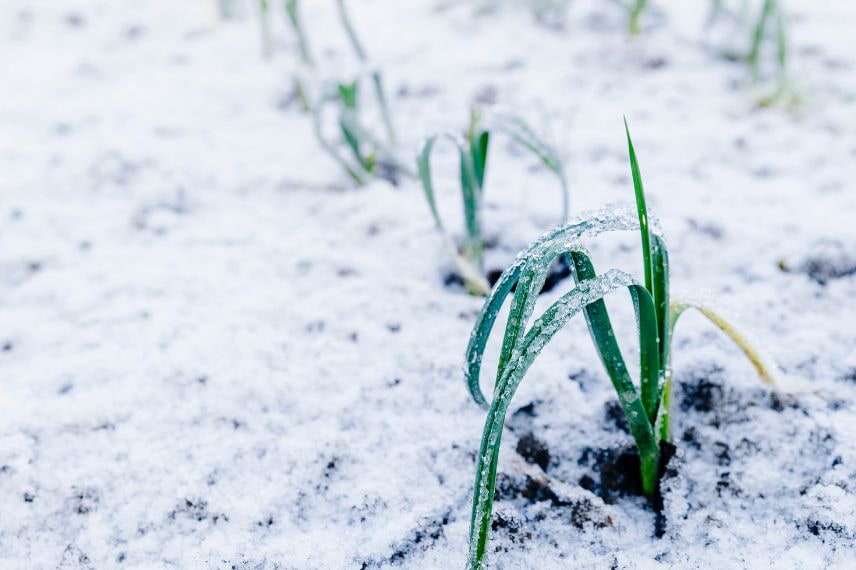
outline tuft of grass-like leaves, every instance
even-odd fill
[[[295,91],[304,109],[312,114],[315,134],[320,146],[348,175],[358,185],[362,185],[381,171],[394,183],[399,173],[414,176],[411,168],[398,159],[395,149],[396,136],[388,103],[383,86],[382,74],[378,69],[370,67],[369,59],[352,23],[344,0],[335,0],[340,22],[356,59],[366,71],[355,78],[322,82],[317,96],[313,97],[307,83],[298,75],[295,80]],[[300,62],[306,71],[317,74],[315,62],[310,49],[306,31],[301,18],[299,0],[284,0],[283,4],[288,22],[295,35]],[[363,106],[362,83],[367,78],[370,82],[378,112],[384,127],[385,136],[378,136],[362,122],[360,112]],[[330,107],[334,108],[338,136],[331,140],[323,133],[326,113]],[[259,0],[263,5],[267,0]]]
[[[789,104],[797,104],[799,99],[791,86],[788,74],[789,46],[784,12],[780,0],[763,0],[755,16],[749,11],[749,7],[744,1],[738,10],[729,10],[725,0],[713,0],[710,19],[711,24],[719,20],[729,18],[749,35],[748,50],[744,53],[727,53],[730,58],[745,61],[749,69],[753,84],[758,85],[766,79],[772,79],[776,85],[773,92],[760,98],[759,104],[765,107],[787,98]],[[769,72],[770,77],[765,77],[765,71]]]
[[[773,369],[748,340],[710,306],[688,299],[670,298],[668,253],[665,241],[649,220],[640,170],[628,128],[627,139],[636,203],[636,212],[609,210],[592,213],[548,232],[523,251],[502,275],[485,303],[472,332],[466,354],[466,380],[472,398],[488,410],[477,460],[469,541],[468,567],[475,569],[484,567],[491,524],[499,452],[505,417],[514,394],[532,363],[557,332],[575,315],[582,313],[586,319],[591,338],[616,392],[639,453],[643,491],[650,498],[656,493],[659,479],[660,441],[670,441],[671,341],[678,318],[689,308],[697,309],[728,335],[747,356],[763,380],[774,385]],[[598,275],[580,239],[611,231],[639,231],[641,237],[644,283],[639,283],[628,273],[614,268]],[[603,298],[616,290],[627,290],[635,311],[640,352],[640,382],[634,382],[622,354]],[[503,338],[492,398],[489,403],[479,387],[480,370],[485,347],[501,307],[513,288],[514,292]],[[538,294],[553,260],[562,255],[570,256],[577,285],[555,302],[530,324]]]
[[[418,173],[434,222],[447,244],[460,276],[471,294],[486,295],[491,291],[485,275],[484,266],[485,241],[482,226],[482,210],[489,145],[493,133],[503,133],[538,157],[545,167],[559,178],[562,196],[562,222],[567,219],[569,205],[567,184],[562,164],[555,152],[535,134],[522,119],[513,116],[496,114],[485,120],[478,111],[472,109],[469,126],[463,137],[453,133],[443,133],[431,135],[422,142],[417,157]],[[440,215],[434,190],[430,160],[435,145],[441,138],[450,140],[457,148],[459,159],[459,176],[464,212],[464,233],[463,242],[459,249],[447,231]]]

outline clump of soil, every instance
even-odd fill
[[[445,536],[445,527],[452,522],[454,518],[451,510],[447,510],[434,517],[427,517],[419,521],[416,527],[412,528],[408,534],[400,541],[393,544],[393,552],[387,557],[373,557],[355,561],[361,569],[378,568],[401,564],[412,556],[430,549]]]
[[[587,523],[593,524],[595,528],[603,528],[612,525],[612,519],[600,510],[596,504],[586,497],[568,497],[561,494],[551,487],[550,482],[546,477],[533,477],[527,474],[516,477],[501,472],[497,477],[495,495],[495,500],[509,500],[522,501],[527,504],[549,502],[552,509],[556,510],[559,517],[567,520],[576,528],[582,529]],[[494,525],[498,524],[495,517]]]
[[[593,473],[584,475],[579,480],[580,486],[598,496],[608,504],[613,504],[623,496],[642,496],[642,487],[639,456],[635,446],[627,445],[622,447],[597,449],[586,447],[577,463],[582,466],[590,466]]]
[[[513,513],[504,511],[499,511],[494,514],[492,522],[492,531],[498,535],[502,535],[506,536],[511,544],[521,544],[526,542],[532,538],[532,533],[525,530],[525,524],[517,517]],[[509,547],[503,547],[501,541],[496,541],[495,552],[503,551],[507,551]]]
[[[808,254],[799,259],[793,260],[783,260],[779,262],[779,268],[786,272],[803,273],[820,285],[825,285],[830,281],[850,276],[856,275],[856,251],[848,250],[841,241],[834,240],[823,240],[812,244]]]
[[[587,447],[578,461],[579,465],[592,467],[592,472],[581,477],[579,481],[580,486],[599,496],[606,504],[613,504],[622,498],[630,496],[643,496],[639,456],[636,447],[632,445],[619,446],[621,447],[596,449]],[[649,499],[650,505],[656,514],[655,523],[655,536],[662,537],[666,529],[666,521],[661,487],[664,480],[676,476],[677,472],[667,466],[678,449],[670,443],[661,441],[660,448],[659,484],[654,496]]]
[[[709,413],[719,409],[724,398],[724,393],[722,384],[716,380],[723,372],[722,367],[714,366],[708,369],[698,370],[693,372],[688,380],[680,383],[681,398],[679,405],[681,411],[686,412],[691,410],[702,413]]]
[[[550,453],[546,444],[536,437],[530,432],[522,436],[517,442],[516,450],[521,457],[530,464],[538,465],[542,470],[546,471],[550,463]]]
[[[630,427],[623,409],[617,400],[608,400],[604,407],[604,418],[607,424],[613,427],[618,431],[629,434],[630,432]]]
[[[561,256],[552,263],[549,269],[540,293],[545,293],[552,290],[563,281],[571,276],[571,269],[564,257],[565,256]],[[463,278],[456,272],[450,272],[444,278],[444,285],[448,287],[461,288],[465,285]],[[495,268],[487,271],[486,278],[491,287],[498,281],[502,274],[503,268]],[[516,288],[516,283],[511,291],[514,292]]]

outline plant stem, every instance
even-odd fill
[[[667,364],[664,381],[660,406],[659,410],[657,430],[657,437],[659,441],[664,441],[671,442],[671,428],[670,423],[671,401],[671,391],[672,371],[670,365]]]
[[[372,81],[374,88],[375,94],[385,127],[390,143],[394,144],[396,140],[396,136],[382,83],[382,78],[379,71],[375,70],[372,73]],[[356,33],[355,29],[352,24],[343,0],[337,0],[337,5],[340,18],[342,25],[345,30],[355,54],[360,62],[367,66],[368,60],[366,52]]]
[[[630,7],[629,20],[629,31],[631,35],[637,35],[641,32],[641,28],[639,22],[641,15],[644,11],[648,0],[636,0],[634,4]]]
[[[272,45],[269,14],[269,5],[268,0],[259,0],[259,8],[261,33],[262,53],[264,58],[269,58],[272,50]]]
[[[300,16],[298,0],[285,0],[284,3],[286,13],[297,38],[300,57],[301,62],[308,67],[315,67],[308,47],[308,42],[303,29]]]

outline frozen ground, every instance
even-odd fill
[[[480,301],[443,282],[451,268],[414,182],[354,189],[316,147],[308,120],[291,97],[292,52],[283,46],[268,63],[260,57],[257,23],[250,17],[221,23],[211,2],[40,1],[0,3],[0,540],[0,568],[449,568],[464,564],[474,462],[484,416],[462,385],[462,353]],[[640,39],[628,40],[621,11],[611,2],[573,1],[564,27],[545,26],[520,2],[470,2],[365,0],[351,3],[354,20],[385,73],[406,150],[432,129],[462,127],[472,100],[494,100],[522,114],[554,141],[566,160],[575,212],[633,198],[620,117],[630,119],[649,197],[670,241],[675,287],[708,290],[756,333],[799,390],[772,395],[723,336],[695,316],[687,316],[676,342],[676,456],[666,482],[665,535],[654,537],[655,516],[640,499],[609,486],[629,437],[582,323],[574,323],[541,357],[518,393],[504,440],[491,561],[500,568],[856,568],[856,122],[855,6],[845,2],[789,1],[794,75],[806,101],[798,113],[755,109],[742,66],[721,60],[702,32],[707,2],[657,2]],[[494,148],[487,193],[492,266],[498,268],[558,217],[556,182],[502,143]],[[330,0],[307,6],[307,24],[328,70],[348,66]],[[635,235],[592,244],[600,267],[638,268]],[[454,166],[449,152],[438,158],[443,204],[454,215]],[[632,327],[627,305],[615,302],[619,325]]]

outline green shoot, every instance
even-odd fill
[[[411,167],[398,158],[395,143],[395,136],[389,107],[384,91],[380,72],[374,69],[369,74],[378,109],[387,135],[385,140],[375,135],[360,120],[360,78],[349,81],[327,82],[322,85],[321,92],[314,103],[304,83],[299,76],[295,78],[295,91],[304,109],[312,112],[315,134],[321,147],[348,175],[358,185],[363,185],[379,171],[378,165],[385,165],[394,184],[398,173],[411,177],[416,176]],[[282,0],[288,21],[296,37],[301,65],[311,71],[315,71],[315,63],[310,51],[308,39],[301,20],[299,0]],[[368,65],[368,58],[352,24],[343,0],[336,0],[341,24],[357,59],[364,66]],[[324,133],[324,119],[326,107],[335,106],[338,112],[337,123],[341,141],[328,140]],[[351,157],[347,158],[340,153],[339,146],[344,147]]]
[[[301,20],[298,0],[284,0],[284,7],[288,21],[297,39],[297,44],[300,61],[303,67],[309,70],[314,69],[314,62],[308,44]],[[295,85],[295,92],[303,110],[307,111],[311,110],[310,97],[302,80],[300,72],[298,72],[295,77],[294,81]]]
[[[313,125],[316,138],[321,147],[348,175],[358,186],[365,184],[371,173],[364,168],[368,158],[363,157],[357,137],[352,134],[353,118],[346,114],[347,107],[343,104],[339,105],[340,112],[339,119],[339,126],[344,135],[350,149],[355,155],[355,161],[351,162],[342,156],[334,143],[328,141],[323,132],[324,116],[323,112],[326,106],[332,103],[340,103],[342,89],[340,85],[335,91],[329,88],[325,89],[319,101],[313,108]],[[352,141],[350,137],[356,138],[357,144]]]
[[[377,172],[377,168],[381,161],[393,171],[393,176],[400,173],[410,177],[416,176],[411,167],[399,159],[395,151],[363,125],[359,118],[360,100],[359,79],[350,82],[336,84],[329,82],[324,85],[320,99],[312,108],[314,131],[320,146],[348,175],[359,186],[364,185]],[[334,107],[338,114],[336,121],[342,142],[328,140],[324,133],[324,124],[325,112],[328,107]],[[338,151],[342,145],[350,157],[346,158]]]
[[[272,44],[270,24],[270,8],[268,0],[259,0],[258,4],[259,8],[259,15],[262,50],[262,55],[266,58],[270,57],[272,50]]]
[[[789,48],[784,13],[779,0],[763,0],[757,16],[751,22],[744,3],[741,15],[734,15],[734,19],[745,27],[749,36],[749,45],[747,53],[735,56],[747,63],[753,84],[758,85],[770,78],[769,71],[776,85],[772,93],[761,97],[758,102],[760,106],[770,106],[786,98],[788,105],[797,105],[800,97],[794,91],[790,83],[788,72]],[[727,12],[724,0],[713,0],[710,24]]]
[[[760,61],[761,49],[774,19],[778,19],[777,0],[764,0],[760,14],[753,28],[750,49],[747,57],[754,79],[758,81],[760,74]],[[777,43],[781,44],[785,40],[782,38],[777,38]]]
[[[641,31],[640,18],[647,5],[647,0],[631,0],[631,2],[628,6],[629,26],[629,31],[631,35],[638,35]]]
[[[313,60],[309,49],[307,40],[302,26],[299,9],[299,0],[284,0],[284,8],[290,24],[296,35],[298,44],[298,47],[301,63],[308,67],[313,67]]]
[[[489,146],[492,131],[505,133],[513,140],[537,156],[545,166],[559,178],[562,195],[562,221],[566,220],[568,211],[568,191],[562,164],[553,150],[539,139],[529,127],[519,118],[496,114],[488,121],[483,120],[478,111],[472,110],[468,128],[464,137],[447,133],[431,135],[422,142],[417,158],[418,173],[435,225],[449,248],[460,277],[463,279],[469,293],[476,295],[487,295],[490,291],[490,286],[485,277],[484,262],[484,239],[482,227],[482,207]],[[435,144],[441,137],[450,141],[457,146],[459,160],[460,182],[464,215],[464,238],[459,250],[444,226],[437,206],[431,170],[430,160]]]
[[[629,129],[625,118],[625,127],[627,138],[630,158],[632,178],[640,225],[640,232],[642,240],[642,248],[645,284],[648,291],[653,291],[653,272],[651,239],[647,216],[647,209],[641,177],[634,149],[630,138]]]
[[[394,143],[396,139],[395,132],[382,83],[382,77],[379,71],[375,69],[371,73],[374,90],[377,101],[390,143]],[[337,0],[337,5],[341,22],[344,29],[348,37],[353,50],[359,61],[365,65],[369,62],[366,52],[361,43],[352,24],[343,0]]]
[[[667,249],[662,237],[650,226],[637,158],[627,128],[628,146],[636,196],[636,211],[600,211],[550,231],[528,247],[502,275],[486,301],[471,334],[466,357],[466,381],[473,399],[488,410],[477,460],[469,542],[469,568],[483,568],[486,560],[500,444],[506,414],[515,392],[531,364],[558,331],[576,314],[583,313],[596,349],[610,378],[628,422],[639,453],[643,492],[651,498],[656,494],[660,475],[660,442],[670,439],[669,420],[671,338],[677,318],[689,307],[696,308],[729,336],[748,357],[763,380],[773,384],[773,370],[744,336],[706,305],[685,300],[668,302],[669,281]],[[603,232],[638,230],[642,233],[647,284],[639,284],[627,273],[614,269],[598,276],[580,239],[594,237]],[[627,289],[634,306],[640,351],[640,376],[638,384],[633,381],[615,336],[603,298],[614,291]],[[557,300],[530,325],[537,297],[551,263],[561,255],[568,255],[573,263],[577,285]],[[503,338],[492,398],[488,404],[479,383],[483,354],[499,311],[511,290],[515,289]]]

